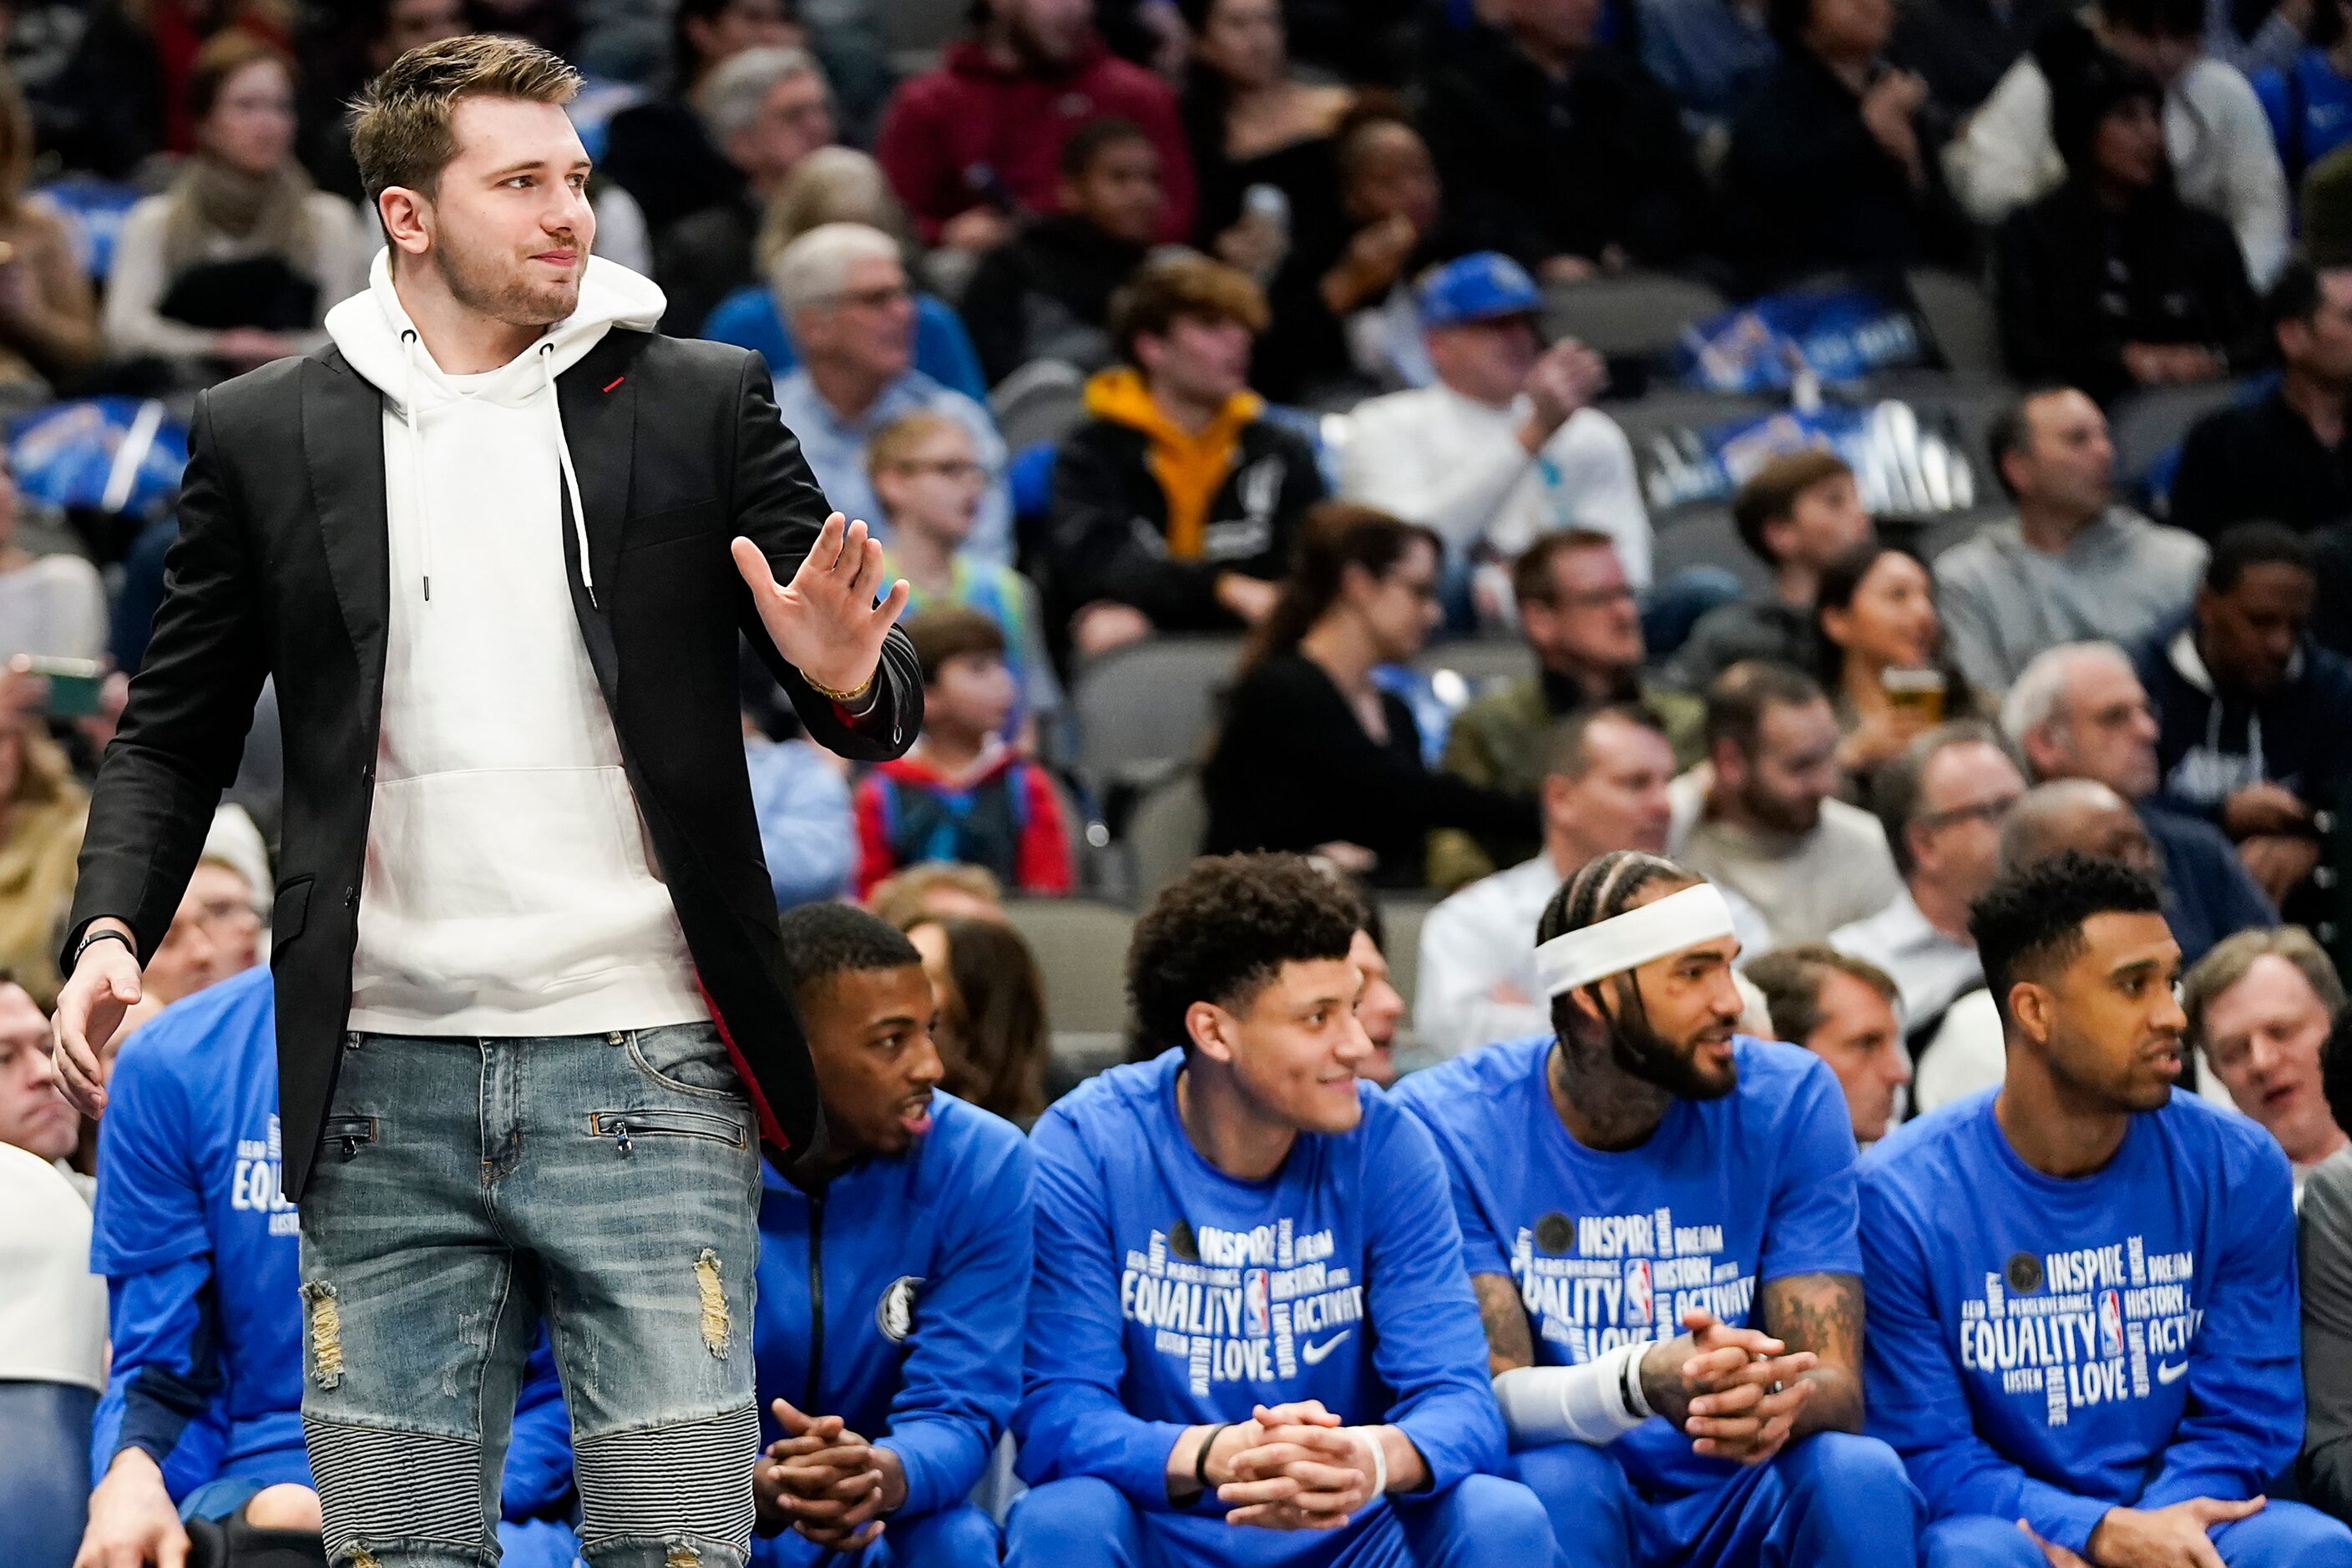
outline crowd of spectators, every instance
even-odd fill
[[[751,350],[829,502],[872,525],[909,598],[927,718],[908,756],[855,772],[806,739],[757,661],[744,660],[743,743],[776,903],[809,942],[803,1005],[859,1030],[842,976],[920,968],[946,1142],[982,1188],[1028,1170],[968,1108],[1029,1128],[1099,1063],[1055,1034],[1057,963],[1012,917],[1043,900],[1139,905],[1138,795],[1192,801],[1180,857],[1291,851],[1343,873],[1371,1082],[1555,1029],[1535,950],[1565,887],[1612,856],[1664,857],[1723,893],[1751,1032],[1804,1047],[1830,1065],[1859,1145],[2002,1081],[2013,1052],[1969,912],[1996,884],[2081,855],[2149,879],[2185,970],[2186,1090],[2252,1116],[2284,1151],[2333,1247],[2332,1310],[2352,1298],[2346,1137],[2320,1087],[2352,933],[2338,869],[2352,745],[2352,246],[2330,241],[2322,201],[2352,104],[2348,0],[985,0],[909,50],[905,0],[24,0],[0,14],[0,416],[125,394],[170,422],[217,380],[326,345],[325,311],[365,285],[380,242],[341,126],[346,98],[404,48],[472,29],[524,32],[583,65],[598,255],[659,285],[662,330]],[[110,1528],[317,1529],[297,1424],[296,1323],[224,1353],[191,1317],[215,1279],[293,1279],[291,1221],[278,1195],[266,959],[278,797],[270,698],[127,1031],[116,1107],[95,1127],[50,1110],[34,1016],[51,1003],[85,801],[166,574],[169,514],[34,500],[0,471],[0,1131],[64,1177],[0,1170],[30,1221],[0,1245],[89,1254],[114,1291],[114,1354],[30,1335],[0,1379],[79,1390],[27,1422],[98,1433],[63,1487]],[[1927,266],[1978,282],[1998,320],[1977,503],[1922,528],[1852,447],[1799,437],[1730,464],[1717,551],[1671,551],[1641,410],[1665,364],[1552,334],[1547,320],[1579,289],[1675,276],[1742,300],[1833,279],[1894,290]],[[1089,678],[1159,645],[1232,650],[1172,774],[1120,783],[1081,766]],[[561,1551],[562,1405],[542,1374],[509,1463],[508,1554]],[[2352,1515],[2352,1391],[2313,1384],[2305,1495]],[[2157,476],[2117,455],[2132,408],[2206,389]],[[799,1358],[808,1307],[763,1263],[761,1332]],[[805,1198],[770,1173],[769,1250],[809,1247]],[[1423,675],[1465,640],[1519,672],[1477,682]],[[922,1232],[872,1244],[909,1273],[970,1237]],[[978,1528],[932,1492],[919,1491],[943,1562]],[[838,1546],[855,1536],[762,1492],[763,1518]],[[887,1426],[881,1384],[834,1399],[835,1428]],[[87,1326],[91,1281],[70,1268],[37,1289]],[[813,1408],[765,1434],[824,1448]],[[205,1310],[269,1315],[258,1287]],[[2352,1356],[2352,1321],[2307,1331]]]

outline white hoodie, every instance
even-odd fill
[[[424,1036],[558,1036],[655,1026],[708,1018],[676,912],[657,873],[621,762],[618,743],[576,624],[564,552],[562,493],[569,489],[583,571],[587,558],[576,480],[562,428],[553,381],[615,328],[652,331],[667,302],[654,284],[601,258],[589,260],[576,311],[502,368],[472,376],[441,373],[412,327],[379,252],[368,289],[333,308],[325,326],[352,365],[382,393],[391,592],[382,725],[352,978],[352,1030]]]

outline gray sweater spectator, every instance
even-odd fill
[[[2063,643],[2097,639],[2133,647],[2189,605],[2206,561],[2205,544],[2182,531],[2160,526],[2114,501],[2113,450],[2105,416],[2090,397],[2072,388],[2031,393],[1995,424],[1991,446],[1998,476],[2016,506],[2016,517],[1991,524],[1937,559],[1935,574],[1950,650],[1970,684],[1985,691],[2005,690],[2036,655]]]
[[[2321,1163],[2305,1183],[2300,1214],[2300,1245],[2306,1434],[2297,1471],[2305,1501],[2339,1518],[2352,1520],[2352,1149],[2346,1149]],[[2340,1035],[2329,1044],[2334,1052],[2347,1048]]]

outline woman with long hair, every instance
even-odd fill
[[[1873,538],[1841,553],[1820,574],[1812,614],[1819,679],[1830,693],[1844,736],[1839,758],[1849,774],[1865,788],[1870,774],[1920,733],[1941,721],[1975,716],[1975,696],[1946,649],[1930,572],[1911,552]]]
[[[88,795],[73,776],[64,752],[48,737],[38,711],[40,686],[35,678],[0,667],[0,971],[10,972],[45,1010],[51,1006],[60,980],[56,968],[58,921],[71,898],[87,814]]]
[[[186,89],[197,145],[166,192],[140,202],[126,215],[109,284],[103,325],[113,351],[219,362],[239,370],[311,349],[326,340],[321,326],[327,309],[364,287],[371,248],[357,213],[339,197],[317,190],[295,156],[295,72],[288,56],[248,33],[235,29],[215,37],[200,50]]]
[[[1373,679],[1377,668],[1413,658],[1441,618],[1437,589],[1444,548],[1435,532],[1363,506],[1327,501],[1309,512],[1291,574],[1252,637],[1202,782],[1209,809],[1208,852],[1284,850],[1319,853],[1381,886],[1413,887],[1424,881],[1424,840],[1431,828],[1446,826],[1532,837],[1537,831],[1535,805],[1428,769],[1410,708]]]
[[[0,398],[21,387],[27,401],[44,401],[51,388],[95,360],[100,349],[96,300],[66,226],[54,215],[25,200],[35,151],[35,131],[26,101],[14,77],[0,69]]]
[[[907,935],[922,954],[939,1015],[934,1035],[946,1069],[940,1089],[1028,1130],[1045,1110],[1049,1036],[1043,982],[1024,939],[1001,920],[927,916],[908,929]]]

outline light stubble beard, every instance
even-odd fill
[[[581,289],[577,269],[567,283],[533,284],[522,276],[476,264],[450,246],[436,246],[429,254],[452,298],[470,311],[514,327],[545,328],[567,319],[577,309]],[[556,242],[586,251],[572,237],[562,237]]]

